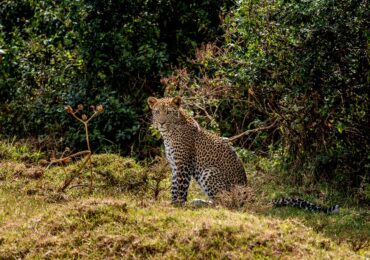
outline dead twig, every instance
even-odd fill
[[[72,161],[72,158],[80,156],[85,156],[89,154],[91,154],[91,152],[87,150],[83,151],[81,151],[71,155],[64,157],[64,152],[62,155],[60,159],[51,159],[50,163],[47,166],[45,170],[46,170],[51,166],[54,164],[63,164],[61,165],[68,163]]]
[[[231,142],[244,136],[247,135],[261,131],[267,130],[272,128],[277,125],[278,120],[277,119],[270,125],[253,129],[249,130],[246,131],[232,137],[228,138],[224,138],[222,139],[226,142]]]
[[[92,192],[93,180],[93,173],[91,165],[92,163],[91,158],[92,152],[90,147],[89,138],[88,124],[97,114],[101,113],[105,110],[102,105],[98,105],[95,109],[95,106],[89,106],[93,110],[93,114],[88,118],[86,114],[82,114],[80,118],[76,114],[82,112],[84,108],[82,104],[79,104],[75,110],[69,105],[65,109],[66,112],[70,114],[78,121],[84,125],[85,131],[85,137],[87,148],[87,150],[78,152],[68,156],[64,156],[65,152],[64,151],[60,159],[52,159],[47,168],[54,164],[65,164],[71,162],[73,157],[84,156],[85,160],[83,162],[79,167],[69,178],[65,180],[63,186],[59,188],[59,192],[60,191],[64,192],[75,178],[79,176],[82,172],[85,167],[86,166],[90,168],[90,192]]]
[[[83,169],[87,163],[91,164],[91,153],[89,153],[85,158],[84,162],[82,164],[75,173],[74,173],[67,179],[65,181],[62,187],[59,188],[59,191],[64,192],[65,190],[77,176],[79,176]],[[90,191],[92,191],[92,184],[90,181]]]

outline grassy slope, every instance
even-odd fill
[[[273,209],[266,206],[270,198],[278,193],[276,185],[280,185],[273,175],[263,174],[250,170],[250,184],[253,195],[248,206],[233,210],[223,207],[195,208],[188,205],[182,208],[173,207],[169,203],[168,178],[161,182],[162,190],[155,201],[154,196],[154,173],[158,168],[142,168],[132,160],[114,155],[99,155],[93,157],[95,177],[94,191],[90,195],[84,184],[89,182],[84,178],[77,179],[74,183],[80,185],[68,190],[66,195],[61,196],[55,192],[65,178],[65,173],[60,166],[48,170],[41,178],[34,174],[37,168],[30,168],[22,163],[11,161],[0,163],[0,258],[74,258],[78,257],[117,258],[159,258],[164,256],[170,258],[244,258],[248,256],[256,258],[277,258],[314,259],[328,258],[343,259],[356,259],[369,254],[370,225],[368,211],[345,207],[339,215],[312,214],[292,209]],[[192,184],[191,197],[202,197],[198,188]],[[76,163],[66,167],[67,174],[76,168]]]

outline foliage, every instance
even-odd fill
[[[77,123],[69,129],[65,125],[71,125],[71,119],[62,112],[66,104],[76,105],[80,103],[103,104],[106,109],[105,115],[92,123],[92,127],[96,130],[91,135],[91,142],[101,150],[119,149],[126,153],[130,152],[130,146],[139,144],[138,138],[140,126],[146,127],[147,123],[143,115],[145,107],[144,99],[150,94],[161,91],[158,80],[161,73],[166,73],[170,66],[184,60],[200,42],[215,39],[222,31],[219,26],[219,14],[223,8],[228,8],[232,1],[178,1],[168,0],[164,1],[110,0],[56,1],[50,0],[40,1],[22,0],[18,1],[6,0],[0,3],[0,48],[6,52],[2,60],[0,71],[0,130],[5,136],[34,137],[44,140],[48,149],[66,145],[78,149],[83,146],[84,133],[78,130]]]
[[[370,180],[370,145],[369,58],[368,54],[369,34],[368,3],[364,0],[316,1],[250,0],[239,1],[234,9],[232,1],[143,1],[132,0],[104,1],[100,0],[58,1],[5,0],[0,3],[0,47],[3,52],[0,70],[0,132],[6,136],[32,137],[44,144],[44,148],[60,150],[68,145],[79,151],[84,142],[84,131],[61,111],[66,104],[76,105],[80,103],[101,104],[106,108],[105,115],[92,122],[91,145],[103,151],[120,151],[127,154],[140,150],[139,157],[146,158],[160,152],[152,150],[158,139],[156,134],[150,135],[147,130],[149,120],[144,99],[149,95],[162,93],[163,87],[159,86],[160,76],[168,95],[180,94],[188,98],[188,107],[203,126],[228,136],[267,124],[278,118],[278,127],[241,138],[238,144],[252,153],[271,155],[277,150],[281,156],[279,163],[289,169],[296,183],[301,184],[304,179],[331,181],[335,180],[341,188],[351,192],[354,186],[361,194],[367,194]],[[169,73],[177,63],[181,65],[173,74]],[[217,42],[204,45],[193,51],[203,42]],[[219,15],[224,11],[228,11],[227,15]],[[221,19],[223,27],[218,26]]]
[[[360,187],[363,183],[369,183],[370,161],[369,153],[370,147],[369,57],[368,52],[369,34],[368,1],[259,1],[247,0],[241,2],[237,9],[225,19],[224,45],[220,47],[210,43],[198,49],[196,57],[188,68],[178,70],[172,75],[162,80],[169,95],[180,94],[188,97],[188,105],[207,122],[217,121],[222,133],[229,135],[259,126],[261,122],[275,118],[279,120],[279,124],[274,130],[254,137],[241,139],[240,145],[253,150],[260,150],[264,153],[270,153],[270,149],[281,151],[282,159],[297,183],[301,183],[308,175],[312,180],[336,181],[340,188]]]

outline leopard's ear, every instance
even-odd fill
[[[150,108],[154,108],[153,107],[158,100],[154,97],[149,97],[147,100],[148,103]]]
[[[182,102],[182,101],[181,97],[177,97],[179,96],[175,97],[172,99],[172,103],[178,107],[180,107],[180,106]]]

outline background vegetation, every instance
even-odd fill
[[[148,95],[179,94],[186,97],[188,107],[205,126],[228,136],[277,120],[277,125],[268,131],[241,139],[237,145],[244,149],[240,154],[247,156],[251,153],[277,157],[276,164],[284,167],[295,178],[289,178],[297,184],[316,181],[332,183],[348,194],[357,193],[360,202],[369,203],[370,191],[370,172],[369,31],[369,8],[367,0],[311,1],[261,0],[227,1],[139,1],[125,0],[111,1],[95,0],[73,1],[69,0],[57,1],[5,0],[0,3],[0,48],[6,51],[0,67],[0,132],[3,137],[33,138],[43,150],[52,150],[67,146],[79,149],[84,143],[84,132],[63,110],[66,104],[104,104],[106,113],[92,123],[91,141],[98,151],[117,151],[143,158],[155,155],[159,139],[148,130],[149,120],[145,99]]]
[[[370,257],[370,141],[369,6],[367,0],[314,0],[310,1],[270,0],[141,1],[135,0],[1,0],[0,5],[0,50],[5,53],[0,59],[0,259],[33,258],[176,258],[207,259],[212,258],[362,259]],[[206,128],[227,137],[276,122],[271,128],[238,138],[235,145],[249,177],[248,186],[222,195],[218,204],[200,208],[189,203],[179,208],[169,205],[171,173],[161,153],[159,133],[150,128],[150,116],[145,99],[151,95],[182,95],[186,109]],[[312,213],[291,208],[273,208],[270,201],[281,196],[295,196],[326,206],[340,204],[339,214]],[[64,111],[66,104],[78,109],[77,116],[90,115],[98,103],[104,106],[96,109],[105,111],[89,123],[89,135],[93,155],[82,160],[74,153],[86,149],[84,128],[72,116]],[[189,199],[205,198],[203,193],[193,182],[190,188]]]
[[[72,124],[72,129],[68,129],[73,121],[63,111],[66,104],[74,106],[79,103],[90,104],[102,103],[106,109],[105,117],[97,120],[94,126],[95,131],[90,137],[99,149],[120,149],[125,153],[130,152],[131,145],[140,143],[139,128],[143,128],[141,135],[145,135],[148,120],[145,115],[146,96],[163,92],[159,82],[161,75],[169,71],[170,67],[191,55],[197,45],[204,41],[213,41],[221,32],[218,16],[222,9],[227,7],[230,1],[164,1],[131,1],[123,0],[115,1],[95,0],[73,1],[35,1],[25,0],[17,1],[7,0],[0,3],[0,48],[5,49],[7,53],[3,60],[0,70],[0,125],[2,135],[25,137],[37,137],[46,147],[55,149],[56,143],[78,148],[84,141],[84,131],[68,131],[79,128]]]
[[[228,136],[245,129],[257,127],[263,122],[271,122],[277,118],[279,124],[268,133],[262,133],[256,137],[242,139],[239,145],[253,151],[265,152],[279,150],[283,164],[296,182],[301,184],[306,180],[329,182],[336,183],[338,188],[352,193],[354,187],[362,189],[368,194],[370,177],[370,83],[368,45],[369,47],[369,7],[367,1],[263,1],[243,1],[224,22],[225,33],[222,46],[208,44],[199,49],[190,66],[176,71],[172,76],[165,79],[168,93],[179,93],[197,101],[192,106],[211,127],[215,121],[220,132]]]

